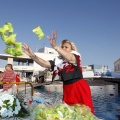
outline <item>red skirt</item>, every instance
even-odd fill
[[[63,101],[69,105],[78,104],[84,104],[90,108],[92,113],[94,114],[94,109],[92,100],[91,91],[89,86],[87,82],[83,79],[80,80],[72,84],[64,85],[63,86]]]

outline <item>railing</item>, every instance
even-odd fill
[[[34,93],[33,89],[33,85],[31,83],[27,82],[0,82],[0,84],[3,84],[1,85],[6,84],[16,84],[17,87],[16,88],[18,94],[19,86],[19,85],[24,84],[25,86],[25,95],[26,93],[26,84],[29,84],[31,88],[31,95],[32,97]]]

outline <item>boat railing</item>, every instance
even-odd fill
[[[0,82],[0,84],[4,85],[5,84],[16,84],[16,90],[18,94],[19,89],[19,85],[23,85],[24,83],[25,87],[24,85],[25,90],[24,88],[25,91],[25,95],[26,94],[26,90],[27,84],[29,84],[31,88],[31,95],[32,97],[34,93],[33,89],[34,91],[32,83],[28,82]]]

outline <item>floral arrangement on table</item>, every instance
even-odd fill
[[[94,115],[91,113],[89,108],[83,104],[76,104],[72,106],[70,106],[65,103],[60,103],[60,104],[53,106],[49,106],[49,107],[44,104],[40,104],[34,108],[33,113],[34,111],[34,120],[98,120],[98,118]]]
[[[17,99],[14,95],[4,94],[0,96],[0,115],[2,118],[6,118],[7,116],[7,118],[12,117],[18,117],[16,116],[20,117],[23,117],[25,113],[25,111],[18,98]]]

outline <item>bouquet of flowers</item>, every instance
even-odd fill
[[[4,118],[5,117],[11,117],[16,115],[20,112],[21,108],[20,102],[19,101],[14,95],[4,94],[0,97],[0,116]]]

